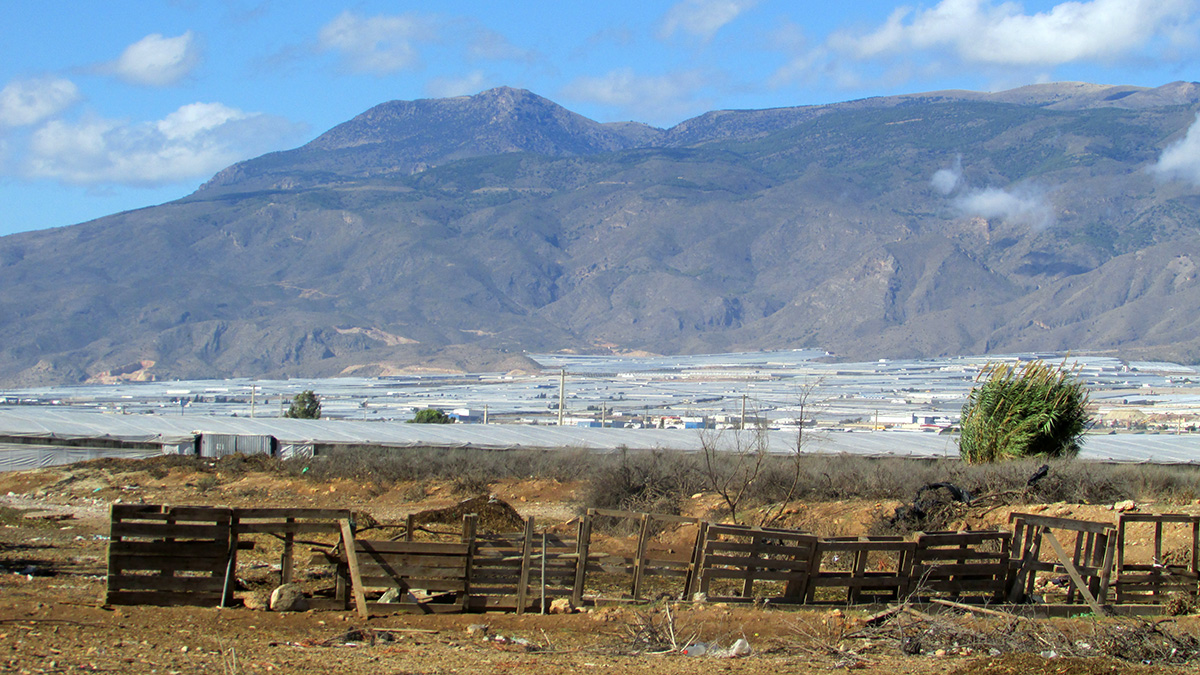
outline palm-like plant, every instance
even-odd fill
[[[1038,359],[1020,365],[1005,363],[989,363],[980,373],[963,409],[959,443],[961,458],[970,463],[982,463],[1029,457],[1074,457],[1080,450],[1083,434],[1091,423],[1087,410],[1089,400],[1087,391],[1075,376],[1077,371],[1066,368],[1064,364],[1051,367]]]

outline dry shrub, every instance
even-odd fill
[[[696,466],[692,456],[681,453],[621,451],[604,457],[603,461],[594,468],[586,489],[584,505],[589,508],[596,508],[659,513],[676,515],[680,513],[683,498],[697,488]]]

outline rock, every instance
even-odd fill
[[[399,601],[400,597],[400,590],[397,588],[391,588],[383,593],[379,600],[380,603],[395,603]]]
[[[284,584],[274,589],[271,594],[269,604],[270,610],[279,612],[286,611],[305,611],[308,607],[307,600],[299,586],[295,584]]]
[[[481,636],[487,636],[490,627],[486,624],[470,624],[466,630],[469,635],[478,637]]]
[[[573,614],[576,610],[570,598],[558,598],[553,600],[549,608],[550,614]]]
[[[695,603],[707,603],[707,595],[702,592],[697,592],[693,594],[692,601]]]
[[[1132,500],[1124,500],[1114,504],[1113,509],[1118,512],[1127,512],[1136,510],[1138,505]]]
[[[265,611],[270,609],[271,601],[271,593],[264,590],[252,591],[239,594],[243,604],[247,609],[259,611]]]

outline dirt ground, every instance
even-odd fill
[[[103,607],[108,507],[113,502],[197,505],[351,508],[386,524],[402,522],[407,513],[453,505],[465,497],[448,485],[403,485],[387,488],[340,481],[321,483],[265,471],[199,472],[181,467],[141,470],[124,463],[98,463],[0,475],[0,673],[326,673],[360,674],[650,672],[793,673],[850,670],[871,674],[1084,674],[1193,672],[1200,659],[1200,619],[1192,615],[1158,619],[1017,619],[951,614],[904,613],[870,626],[863,611],[822,608],[788,610],[708,603],[665,603],[601,606],[570,615],[503,614],[360,617],[340,610],[279,613],[240,608]],[[492,493],[541,523],[568,523],[578,513],[578,485],[534,479],[493,484]],[[896,504],[839,502],[793,506],[786,524],[826,535],[861,535],[867,523]],[[278,574],[278,551],[265,543],[239,559],[238,577],[248,587],[269,586]],[[1113,521],[1112,506],[1058,504],[1033,507],[1044,514]],[[963,524],[975,529],[1006,523],[1010,508],[965,514]],[[710,653],[728,648],[741,638],[751,646],[750,656],[717,659]],[[692,515],[708,515],[716,500],[700,494],[689,502]],[[681,648],[699,642],[712,648],[707,656],[684,655]],[[1182,547],[1182,540],[1169,533],[1167,550]],[[674,546],[667,531],[660,545]]]

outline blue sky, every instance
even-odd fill
[[[1200,0],[1099,0],[1068,2],[965,0],[909,3],[862,0],[844,3],[749,0],[514,2],[448,0],[439,4],[391,1],[223,0],[126,1],[62,0],[52,4],[7,0],[0,54],[0,235],[76,223],[185,196],[226,165],[271,151],[295,147],[374,105],[390,100],[471,94],[500,84],[525,88],[599,121],[637,120],[666,128],[711,109],[793,106],[950,88],[995,91],[1037,82],[1068,80],[1152,86],[1193,78],[1200,49]]]

